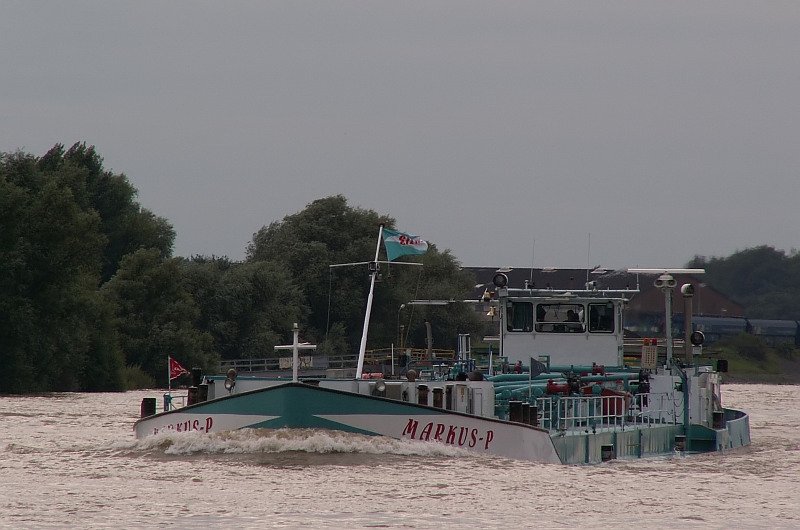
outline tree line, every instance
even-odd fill
[[[187,366],[214,372],[221,359],[275,356],[273,347],[291,340],[292,323],[299,323],[303,339],[315,342],[323,353],[356,353],[360,339],[368,287],[367,265],[330,268],[332,264],[364,262],[373,259],[378,226],[395,227],[393,218],[370,210],[352,207],[342,195],[318,199],[301,211],[265,226],[255,233],[242,263],[215,256],[173,257],[174,231],[167,220],[142,207],[136,200],[137,191],[125,176],[103,169],[103,160],[93,147],[78,142],[68,149],[59,143],[41,157],[22,152],[0,153],[0,362],[5,374],[0,380],[0,394],[51,391],[114,391],[143,386],[167,386],[167,355]],[[451,254],[432,245],[425,255],[415,257],[424,267],[383,266],[372,313],[368,347],[383,347],[400,342],[401,316],[409,344],[425,345],[424,319],[433,323],[433,342],[440,347],[452,347],[458,333],[478,333],[483,329],[470,306],[459,302],[449,307],[423,307],[401,312],[402,304],[416,298],[460,300],[474,282]]]
[[[716,289],[743,306],[748,317],[754,318],[800,320],[800,253],[793,249],[789,253],[771,246],[763,245],[739,251],[727,257],[714,257],[696,256],[688,263],[688,267],[706,269],[705,281]]]
[[[317,199],[302,210],[257,230],[241,263],[217,256],[173,257],[175,231],[167,221],[137,203],[137,192],[125,175],[107,171],[95,148],[78,142],[67,149],[59,143],[41,157],[22,152],[0,153],[0,364],[4,372],[0,382],[0,394],[51,391],[115,391],[134,387],[167,386],[167,355],[187,366],[214,372],[221,359],[274,357],[274,346],[290,342],[292,323],[298,322],[304,340],[315,342],[322,353],[332,354],[357,353],[369,283],[366,262],[373,258],[379,224],[394,228],[395,219],[371,210],[352,207],[342,195]],[[392,345],[426,346],[426,320],[432,323],[434,346],[452,349],[458,333],[482,334],[485,330],[469,304],[455,303],[448,306],[403,306],[412,299],[460,300],[473,289],[474,280],[451,254],[432,245],[426,254],[409,259],[423,263],[423,267],[383,266],[373,306],[368,349]],[[695,256],[687,266],[706,268],[706,282],[744,306],[749,317],[800,319],[796,301],[800,292],[800,254],[764,246],[742,250],[726,258]],[[331,268],[330,264],[359,263],[363,264]]]

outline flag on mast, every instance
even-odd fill
[[[424,254],[428,249],[428,242],[422,239],[418,236],[384,228],[383,233],[384,244],[386,251],[388,261],[392,261],[401,256],[406,255],[417,255]]]
[[[184,374],[189,374],[190,372],[186,369],[177,361],[170,356],[168,356],[169,370],[169,379],[170,381]]]

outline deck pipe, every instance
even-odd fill
[[[625,366],[618,366],[600,365],[590,366],[568,365],[551,365],[549,368],[551,372],[567,372],[571,371],[575,373],[592,373],[593,369],[602,368],[606,374],[613,372],[621,373],[634,372],[639,373],[640,368],[636,367],[636,368]]]
[[[527,385],[529,384],[522,385],[508,386],[495,390],[495,394],[507,395],[520,389],[537,388],[544,390],[546,389],[547,385],[546,383],[533,383],[535,384]]]
[[[498,387],[495,387],[495,393],[496,399],[508,399],[514,396],[518,396],[522,393],[527,393],[530,387],[532,393],[539,397],[546,394],[547,387],[547,383],[536,382],[529,384],[509,384]],[[638,381],[631,381],[633,374],[622,374],[622,377],[598,376],[588,376],[580,379],[582,383],[611,382],[622,381],[624,391],[635,392],[638,388]],[[598,385],[597,388],[602,388]]]
[[[510,386],[526,385],[530,382],[537,383],[550,380],[561,382],[566,380],[562,374],[549,374],[549,376],[537,376],[533,378],[522,378],[514,380],[500,381],[493,381],[495,388],[504,388]],[[626,373],[616,372],[603,375],[588,375],[579,377],[580,383],[589,382],[602,382],[622,380],[624,383],[633,379],[638,379],[639,375],[638,372],[634,373]]]
[[[564,373],[553,371],[549,372],[531,376],[527,373],[500,374],[487,377],[487,380],[494,382],[495,384],[502,383],[527,381],[530,379],[544,379],[562,377]]]
[[[612,373],[639,373],[640,368],[636,368],[621,366],[604,366],[564,365],[554,365],[549,367],[549,372],[544,373],[531,377],[528,372],[519,373],[499,374],[487,377],[488,380],[498,383],[498,382],[521,381],[531,379],[542,379],[562,377],[564,373],[572,372],[578,375],[585,373],[592,375],[608,375]],[[605,374],[592,374],[592,372],[599,368],[603,368]],[[523,369],[528,368],[523,365]]]
[[[523,397],[527,399],[529,392],[529,388],[519,388],[511,391],[511,399]],[[536,398],[541,397],[545,395],[546,389],[543,387],[533,387],[533,385],[530,389],[530,398]]]

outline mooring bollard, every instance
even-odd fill
[[[156,398],[147,397],[142,399],[140,411],[140,417],[143,418],[156,414],[156,406],[157,402]]]

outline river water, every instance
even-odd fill
[[[212,435],[195,433],[167,434],[136,442],[132,430],[143,397],[160,395],[156,391],[113,394],[51,394],[44,396],[0,396],[0,528],[146,528],[200,525],[230,528],[300,527],[521,528],[662,528],[674,526],[694,528],[800,528],[800,386],[752,385],[723,385],[723,402],[750,412],[752,446],[719,454],[685,456],[678,454],[638,461],[615,461],[595,466],[546,465],[480,456],[444,446],[322,431],[260,433],[249,431]]]

